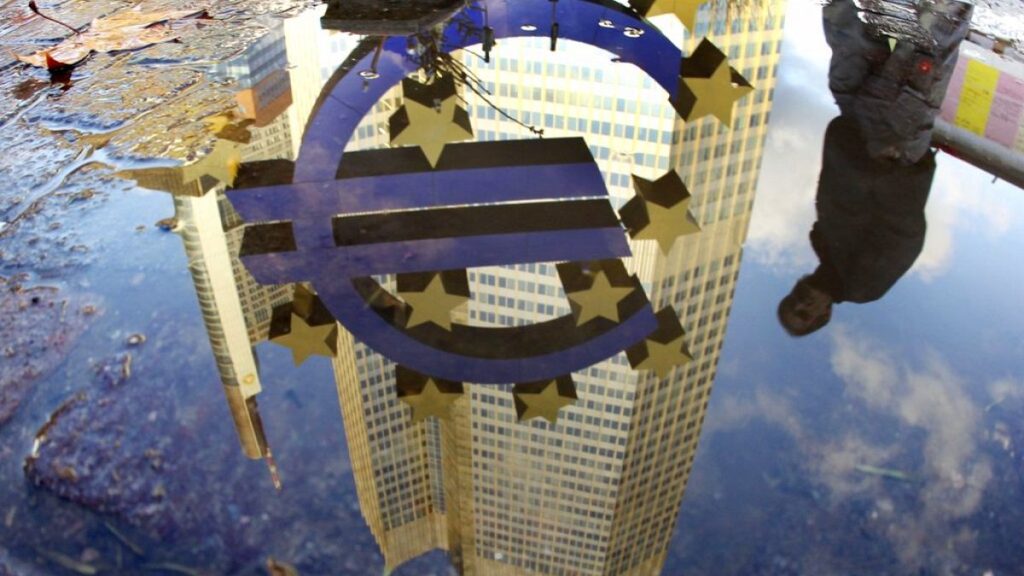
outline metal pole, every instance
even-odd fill
[[[932,137],[932,145],[944,150],[985,171],[1020,188],[1024,188],[1024,154],[1006,147],[937,118]]]

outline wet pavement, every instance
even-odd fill
[[[114,12],[182,11],[155,29],[176,39],[137,49],[94,52],[75,66],[49,71],[13,59],[58,44],[70,31],[18,1],[0,4],[0,177],[0,574],[739,574],[1021,574],[1024,476],[1024,310],[1019,297],[1024,201],[1020,191],[943,152],[933,153],[919,125],[937,115],[954,62],[915,36],[861,37],[855,10],[801,3],[770,1],[657,15],[662,3],[635,2],[638,11],[602,1],[476,1],[435,25],[448,3],[431,3],[422,15],[393,10],[379,20],[393,36],[359,36],[335,29],[368,18],[367,6],[248,1],[203,3],[50,2],[36,10],[77,29]],[[831,320],[806,338],[780,326],[778,303],[793,289],[801,320],[827,297]],[[980,5],[974,22],[984,30],[1016,39],[1015,5]],[[828,61],[841,51],[879,64],[866,79]],[[913,33],[958,34],[924,17]],[[907,77],[901,58],[929,78]]]

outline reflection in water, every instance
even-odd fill
[[[302,53],[316,53],[316,37],[306,37],[306,46],[297,31],[305,31],[317,21],[309,15],[280,22],[241,56],[217,66],[215,75],[235,79],[240,89],[235,95],[241,114],[233,111],[208,122],[218,137],[212,153],[198,161],[181,167],[137,170],[130,173],[141,185],[174,193],[175,211],[199,302],[226,397],[246,457],[266,459],[277,487],[280,483],[255,401],[262,387],[253,345],[268,338],[274,308],[292,301],[292,286],[260,286],[240,265],[237,257],[243,238],[244,224],[222,193],[225,185],[233,184],[240,163],[293,156],[294,129],[299,106],[292,101],[297,82],[310,78],[305,68],[319,65],[315,59],[297,70],[283,71],[290,50]],[[307,91],[316,87],[316,83],[308,83]]]
[[[923,5],[915,15],[883,13],[862,12],[852,0],[836,0],[822,9],[825,35],[833,52],[828,83],[842,114],[826,130],[822,166],[816,201],[817,220],[810,234],[811,244],[821,263],[812,274],[801,278],[778,306],[779,321],[792,336],[805,336],[829,323],[834,303],[850,302],[863,303],[878,300],[910,269],[923,249],[926,227],[924,211],[935,170],[934,152],[929,150],[932,129],[957,60],[958,46],[967,34],[972,6],[956,0]]]
[[[548,381],[488,385],[453,382],[398,366],[339,326],[332,362],[362,512],[391,569],[433,548],[445,549],[460,572],[470,574],[572,573],[657,573],[663,564],[694,457],[722,345],[750,215],[770,109],[782,26],[780,1],[731,16],[703,13],[683,44],[689,54],[707,34],[756,90],[737,101],[728,125],[711,116],[683,123],[661,88],[632,66],[610,61],[607,53],[563,41],[553,53],[546,39],[503,40],[484,62],[467,49],[459,57],[492,94],[462,93],[477,142],[533,137],[523,124],[542,126],[545,136],[583,136],[603,178],[609,201],[637,231],[657,220],[657,210],[637,211],[635,198],[680,212],[699,233],[678,239],[634,233],[625,261],[567,264],[543,262],[469,268],[464,274],[376,275],[369,292],[399,307],[427,292],[446,297],[466,293],[451,287],[465,281],[469,296],[442,307],[444,314],[408,315],[405,329],[516,328],[566,318],[573,326],[618,322],[621,309],[593,296],[605,294],[617,300],[644,292],[656,315],[657,330],[633,348],[583,370]],[[298,363],[325,338],[326,331],[296,331],[296,320],[312,328],[309,285],[259,285],[239,259],[245,226],[223,192],[225,184],[242,185],[230,175],[191,178],[200,191],[175,195],[175,205],[200,306],[245,455],[266,460],[277,474],[255,402],[262,385],[254,345],[271,337],[290,346]],[[314,21],[306,19],[253,49],[288,58],[290,97],[278,91],[285,79],[261,67],[262,58],[244,58],[229,67],[245,88],[240,97],[248,121],[229,121],[227,133],[246,132],[239,181],[251,178],[253,166],[272,171],[291,164],[321,82]],[[389,119],[404,101],[401,86],[390,90],[360,124],[348,145],[349,152],[389,146]],[[671,167],[686,185],[681,189],[662,179]],[[685,349],[688,363],[675,356]]]

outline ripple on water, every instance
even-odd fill
[[[14,207],[27,201],[33,190],[47,184],[82,152],[82,144],[61,134],[55,134],[39,126],[27,122],[23,119],[9,124],[0,129],[0,194],[0,213],[8,216],[0,218],[10,222],[10,212]]]
[[[198,71],[181,68],[162,69],[151,67],[126,65],[115,57],[97,55],[85,64],[90,74],[76,80],[70,88],[58,97],[44,101],[23,116],[26,121],[42,125],[52,130],[73,130],[85,133],[108,132],[122,127],[131,122],[143,120],[143,115],[181,96],[201,81],[203,75]]]

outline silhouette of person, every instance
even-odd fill
[[[834,304],[844,302],[867,303],[881,298],[909,270],[923,249],[926,227],[924,211],[935,170],[934,152],[930,150],[931,133],[956,61],[958,45],[967,35],[972,7],[960,1],[928,0],[915,7],[916,18],[907,20],[892,15],[861,11],[852,0],[835,0],[823,8],[824,34],[833,51],[828,82],[842,114],[828,125],[816,198],[817,220],[810,233],[811,245],[821,262],[812,274],[802,277],[778,306],[779,321],[790,335],[804,337],[829,323]]]

